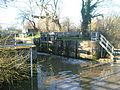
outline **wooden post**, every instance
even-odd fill
[[[18,44],[16,42],[16,33],[14,37],[15,39],[15,41],[14,45]]]
[[[30,49],[30,58],[31,70],[31,78],[33,77],[33,73],[32,62],[33,64],[32,60],[33,56],[32,55],[32,46]]]
[[[32,38],[31,43],[34,44],[34,39],[33,41],[34,37],[33,39],[33,32],[32,34]]]
[[[60,54],[63,55],[62,52],[63,54],[63,48],[64,48],[63,44],[63,40],[61,40],[61,44],[60,45],[61,49]]]
[[[69,40],[67,41],[65,41],[65,56],[69,57],[70,55],[69,51],[70,45],[69,44]]]
[[[75,46],[75,58],[77,58],[77,57],[78,45],[77,41],[76,39]]]
[[[100,57],[102,58],[103,56],[103,48],[101,46],[101,51],[100,49],[101,53]]]

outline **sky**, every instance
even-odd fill
[[[81,10],[81,0],[62,0],[60,10],[60,19],[64,19],[66,17],[70,18],[71,22],[78,24],[80,23],[81,19],[80,8]],[[14,26],[18,26],[17,17],[17,11],[18,13],[17,9],[12,6],[13,7],[10,7],[11,5],[9,7],[4,9],[5,8],[0,8],[0,25],[4,28],[12,26],[10,25]],[[106,0],[110,2],[104,5],[105,6],[100,6],[100,8],[98,8],[98,12],[105,14],[105,15],[119,13],[120,11],[120,0]],[[24,4],[20,2],[22,2],[26,0],[19,0],[21,1],[15,5],[22,6],[24,6]]]

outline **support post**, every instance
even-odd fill
[[[100,57],[103,58],[103,48],[101,46],[101,53]]]
[[[32,62],[33,64],[32,60],[33,56],[32,55],[32,46],[30,49],[30,58],[31,70],[31,78],[33,77],[33,73]]]
[[[33,32],[32,35],[32,41],[31,39],[32,43],[31,41],[32,45],[34,42]]]
[[[76,39],[75,44],[75,58],[77,58],[78,50],[78,41]]]
[[[16,33],[14,37],[15,38],[15,42],[14,44],[16,47],[17,42],[16,44]]]
[[[33,55],[32,57],[33,53],[32,55],[33,51],[32,53],[32,46],[30,49],[30,58],[31,70],[31,90],[33,90]]]

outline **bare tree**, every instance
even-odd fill
[[[70,31],[71,23],[70,19],[66,17],[62,23],[63,30],[69,32]]]
[[[34,14],[36,10],[34,9],[38,9],[34,7],[36,6],[34,6],[36,2],[36,0],[29,0],[25,2],[22,3],[25,4],[24,8],[22,7],[18,7],[16,6],[19,11],[18,15],[18,19],[21,19],[22,24],[26,26],[27,26],[26,23],[27,21],[27,25],[28,23],[30,27],[27,28],[29,29],[33,29],[37,31],[38,31],[37,25],[35,19],[33,19],[37,17],[38,16],[34,16]],[[41,1],[42,0],[40,0],[40,1]]]
[[[120,28],[119,30],[120,26],[120,22],[119,24],[120,20],[120,16],[118,15],[112,15],[114,16],[110,16],[103,19],[105,20],[101,20],[101,22],[99,22],[99,24],[97,26],[98,31],[102,33],[102,34],[106,36],[106,37],[115,47],[116,48],[120,48],[120,33],[119,35],[120,31]],[[101,26],[102,25],[104,26]]]
[[[51,31],[49,29],[49,22],[53,22],[55,25],[59,27],[59,31],[61,31],[61,25],[59,19],[59,5],[58,5],[60,0],[41,0],[38,2],[36,2],[36,5],[39,7],[40,11],[40,15],[38,16],[34,16],[35,18],[46,19],[46,27],[47,31]]]
[[[58,1],[60,0],[53,0],[54,4],[53,2],[53,21],[57,26],[58,24],[59,30],[60,32],[61,30],[61,25],[59,19],[59,17],[57,13],[58,7]]]
[[[1,8],[6,7],[8,6],[8,3],[15,1],[13,0],[1,0],[0,3],[0,7],[3,7]]]
[[[22,21],[23,25],[25,21],[29,21],[27,22],[30,23],[31,27],[35,30],[37,30],[36,24],[33,18],[32,17],[31,12],[27,11],[23,11],[21,10],[19,14],[19,18],[23,20]]]

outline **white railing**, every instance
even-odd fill
[[[114,57],[114,53],[113,55],[114,51],[114,46],[101,34],[97,32],[92,32],[91,35],[91,40],[94,41],[98,41],[102,48],[104,48],[111,57],[112,60]]]
[[[114,48],[114,47],[101,33],[99,39],[99,44],[112,56],[113,56]]]

